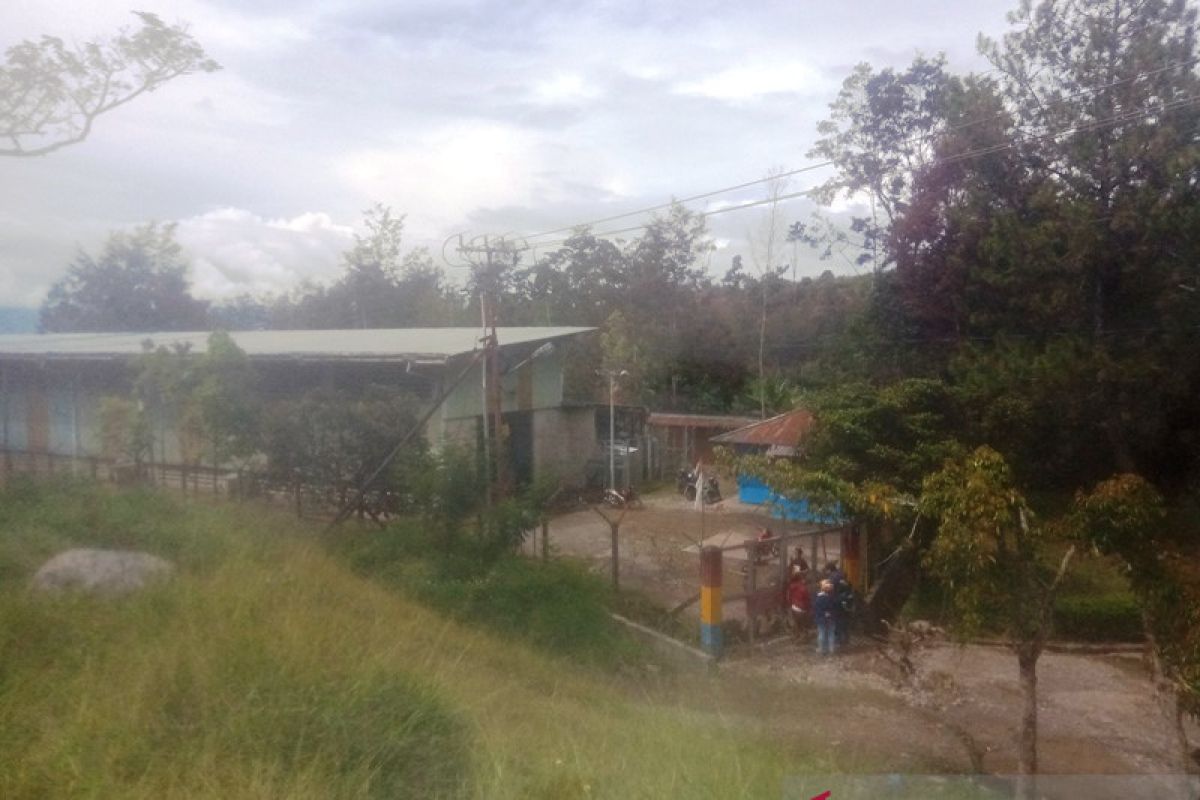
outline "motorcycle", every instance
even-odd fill
[[[678,494],[686,495],[688,488],[693,486],[695,482],[695,474],[693,470],[689,469],[680,469],[677,474],[676,485]]]
[[[714,475],[705,477],[702,497],[705,504],[715,504],[722,500],[718,478]],[[685,497],[689,502],[696,500],[697,488],[695,477],[684,489],[683,492]]]
[[[618,489],[610,488],[606,490],[603,500],[604,504],[616,508],[629,508],[633,509],[642,507],[642,502],[632,487],[628,487],[624,489]]]

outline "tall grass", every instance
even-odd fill
[[[448,547],[446,541],[414,520],[394,523],[388,530],[356,534],[339,534],[329,540],[329,548],[361,574],[380,581],[466,623],[527,641],[545,651],[594,665],[614,666],[639,658],[639,649],[608,613],[614,598],[608,584],[577,564],[563,561],[535,562],[510,554],[495,554],[488,544],[463,535]]]
[[[326,552],[317,535],[292,519],[252,506],[190,503],[176,497],[63,486],[9,488],[0,497],[0,797],[193,798],[344,798],[409,797],[552,798],[775,797],[789,772],[833,769],[828,737],[771,737],[753,715],[717,701],[723,686],[713,678],[606,672],[545,655],[536,635],[515,638],[495,625],[466,624],[406,597],[386,581],[364,579]],[[130,546],[167,556],[180,566],[177,578],[134,596],[118,599],[35,596],[25,585],[39,561],[70,545]],[[848,701],[841,696],[810,697],[793,687],[785,700],[799,708]],[[498,585],[526,580],[515,572],[494,577]],[[784,698],[766,698],[760,705],[772,714]],[[456,614],[470,619],[480,606],[470,605]],[[528,621],[527,608],[507,610]],[[559,631],[557,620],[535,623]]]

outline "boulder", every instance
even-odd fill
[[[137,591],[153,581],[170,577],[174,571],[173,564],[161,558],[144,552],[79,548],[68,550],[54,556],[37,571],[32,580],[33,589],[44,591],[78,590],[83,592],[107,595],[122,595]]]

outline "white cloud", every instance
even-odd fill
[[[448,225],[462,222],[473,208],[534,202],[540,164],[537,134],[513,126],[489,123],[445,125],[407,144],[390,148],[373,148],[353,152],[339,159],[338,172],[349,185],[362,196],[377,199],[409,212],[410,230],[420,236],[434,235]]]
[[[813,66],[799,60],[790,60],[781,62],[763,62],[737,65],[711,74],[699,79],[678,83],[674,88],[677,93],[704,97],[731,102],[753,100],[769,94],[784,93],[813,94],[825,90],[827,83]]]
[[[601,95],[600,89],[587,81],[577,73],[560,73],[550,78],[537,81],[533,88],[533,99],[536,103],[547,105],[576,104],[589,100],[595,99]]]
[[[308,212],[291,218],[268,219],[243,209],[223,208],[178,221],[177,236],[193,262],[193,291],[199,297],[219,300],[247,293],[255,295],[288,291],[304,280],[325,281],[339,273],[340,254],[352,243],[353,228],[339,224],[324,212]]]

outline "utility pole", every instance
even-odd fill
[[[459,234],[457,250],[471,269],[479,294],[481,329],[481,343],[483,354],[481,369],[482,406],[481,411],[483,436],[482,447],[485,482],[485,502],[489,508],[508,487],[508,474],[503,435],[503,396],[500,367],[497,327],[500,278],[507,267],[516,265],[520,252],[527,248],[524,244],[518,245],[502,237],[480,236],[466,243]]]
[[[609,383],[609,488],[616,491],[615,468],[615,388],[617,378],[629,375],[627,370],[610,370],[601,372],[607,375]]]

